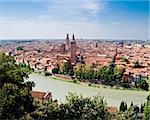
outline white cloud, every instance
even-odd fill
[[[52,39],[55,38],[65,38],[66,33],[73,34],[71,33],[75,33],[76,38],[95,38],[114,39],[147,39],[148,35],[148,31],[146,27],[141,23],[121,24],[104,23],[86,22],[63,22],[58,20],[52,21],[54,20],[40,19],[27,19],[29,20],[18,19],[12,18],[14,19],[8,18],[3,18],[3,21],[1,18],[0,23],[0,38],[3,39],[10,39],[15,38],[20,39],[42,38],[46,38],[48,37]]]
[[[99,12],[99,10],[105,9],[104,8],[104,4],[101,2],[97,2],[93,0],[94,1],[90,0],[85,1],[87,2],[82,2],[84,3],[80,6],[83,8],[89,11],[90,11],[91,14],[95,14]]]
[[[85,21],[93,19],[92,17],[93,17],[99,13],[100,11],[104,10],[106,6],[106,2],[104,2],[100,0],[57,0],[53,2],[50,2],[45,5],[46,9],[43,13],[43,15],[41,14],[40,16],[48,16],[52,18],[53,16],[53,19],[65,20],[70,21]]]
[[[92,17],[98,14],[103,10],[106,10],[107,7],[105,3],[100,0],[67,0],[57,0],[50,4],[42,4],[46,9],[41,13],[37,16],[34,16],[30,18],[27,17],[26,19],[16,17],[10,18],[9,17],[3,18],[0,17],[0,38],[8,39],[17,38],[23,38],[21,39],[28,38],[47,38],[49,35],[49,38],[65,38],[65,34],[68,33],[75,33],[76,37],[79,38],[100,38],[117,39],[121,38],[126,39],[139,39],[148,38],[148,31],[147,24],[143,22],[137,23],[139,22],[134,21],[134,23],[125,22],[121,21],[105,21],[101,20],[101,22],[95,22]]]

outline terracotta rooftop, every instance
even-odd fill
[[[52,97],[51,93],[46,92],[48,93],[44,92],[34,91],[31,91],[31,94],[33,98],[40,100],[45,99],[47,97],[44,95],[50,95]]]

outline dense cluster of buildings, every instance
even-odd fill
[[[126,71],[125,71],[123,79],[128,82],[137,81],[135,80],[143,79],[147,79],[150,75],[150,45],[148,44],[143,45],[136,43],[115,42],[109,41],[103,40],[105,41],[93,40],[84,40],[80,39],[76,40],[74,34],[72,36],[71,41],[68,33],[65,40],[57,40],[37,41],[37,40],[29,42],[25,42],[17,44],[13,44],[3,45],[0,46],[0,51],[2,51],[6,53],[8,53],[15,57],[16,62],[20,63],[19,62],[28,64],[35,70],[45,71],[52,72],[52,69],[55,68],[59,67],[60,64],[68,61],[74,66],[78,63],[82,63],[90,65],[95,69],[97,69],[102,66],[108,66],[109,64],[112,60],[115,55],[115,63],[116,65],[124,67]],[[138,68],[134,68],[133,66],[137,60],[142,67]],[[23,49],[18,49],[16,48],[20,47]],[[116,51],[117,49],[117,53],[116,55]]]

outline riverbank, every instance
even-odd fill
[[[35,91],[39,91],[46,92],[48,91],[52,93],[53,98],[58,100],[60,102],[65,102],[66,98],[66,94],[67,96],[69,92],[79,94],[77,95],[81,95],[81,94],[85,97],[89,96],[90,97],[94,96],[99,94],[100,95],[104,97],[108,104],[108,106],[115,106],[119,107],[121,102],[124,101],[128,103],[129,106],[133,100],[133,102],[134,104],[140,106],[141,104],[146,102],[146,99],[148,95],[148,92],[144,91],[123,90],[105,88],[101,87],[102,88],[88,86],[88,85],[77,84],[66,81],[59,78],[46,77],[43,75],[35,73],[31,73],[29,76],[28,81],[32,81],[35,83],[35,87],[32,89]]]
[[[69,78],[65,77],[61,77],[64,75],[61,75],[57,74],[59,75],[45,76],[43,72],[43,74],[38,72],[34,72],[34,73],[41,75],[45,77],[53,78],[55,80],[59,80],[72,83],[77,84],[79,84],[83,86],[91,87],[102,88],[112,89],[121,90],[125,90],[140,91],[145,91],[139,88],[127,88],[112,86],[114,87],[102,84],[99,84],[87,82],[82,82],[77,79],[72,79],[68,77]]]

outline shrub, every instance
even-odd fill
[[[48,72],[45,72],[45,76],[51,76],[52,74]]]
[[[52,71],[53,74],[58,74],[59,73],[59,69],[57,68],[53,68]]]
[[[138,80],[136,84],[138,84],[139,85],[141,89],[148,91],[149,86],[147,82],[144,80],[139,80],[139,82]]]
[[[73,83],[77,83],[77,80],[73,80]]]
[[[119,110],[123,112],[125,112],[127,109],[127,102],[126,104],[123,100],[120,105],[120,106]]]

